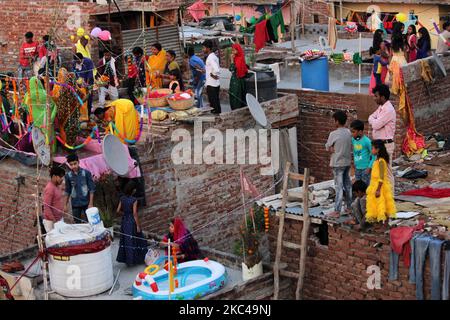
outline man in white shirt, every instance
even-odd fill
[[[375,96],[375,100],[379,107],[374,113],[370,115],[368,121],[372,129],[372,140],[379,140],[383,141],[390,158],[388,175],[392,185],[394,188],[395,182],[392,170],[392,161],[394,160],[395,140],[394,142],[396,127],[396,111],[389,99],[390,99],[390,90],[385,84],[374,87],[373,92]]]
[[[206,79],[205,86],[206,84],[208,98],[210,105],[213,109],[212,113],[217,114],[221,113],[221,108],[219,94],[220,96],[220,66],[218,58],[213,51],[213,44],[211,40],[206,40],[203,46],[203,51],[207,57],[205,67]]]
[[[445,22],[443,26],[443,31],[441,35],[438,39],[438,43],[436,51],[437,54],[443,54],[447,52],[448,52],[450,47],[447,44],[450,38],[450,24],[449,22]],[[444,42],[443,38],[446,39],[446,42]]]

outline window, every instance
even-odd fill
[[[319,15],[318,14],[314,14],[313,17],[314,24],[315,23],[319,23]]]

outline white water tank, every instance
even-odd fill
[[[99,294],[106,291],[112,287],[114,279],[112,261],[111,245],[109,244],[102,250],[97,252],[70,256],[60,256],[49,254],[49,270],[50,284],[52,289],[59,294],[68,297],[84,297]],[[94,226],[87,224],[79,224],[69,225],[61,222],[55,224],[55,228],[46,236],[46,244],[47,248],[70,248],[71,246],[87,244],[105,238],[105,233],[109,232],[104,227],[102,222]]]

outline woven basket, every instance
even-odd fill
[[[168,102],[170,107],[175,110],[179,111],[183,111],[188,109],[192,107],[194,105],[195,99],[193,95],[190,99],[182,100],[173,100],[167,99]]]
[[[167,98],[172,91],[169,89],[156,89],[151,91],[154,92],[156,91],[160,93],[165,93],[166,95],[166,96],[158,98],[148,98],[148,106],[151,107],[164,107],[168,105]]]

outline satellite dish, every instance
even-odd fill
[[[105,161],[112,171],[121,176],[123,176],[127,174],[129,170],[128,165],[128,157],[124,146],[118,138],[113,135],[109,134],[105,136],[105,137],[102,143],[103,156]]]
[[[46,144],[46,140],[45,136],[39,128],[35,127],[34,126],[31,133],[32,135],[32,140],[34,149],[39,160],[46,166],[50,165],[51,156],[50,147]]]
[[[432,54],[435,61],[439,69],[445,78],[447,75],[446,69],[442,61],[437,54],[433,51]]]
[[[247,94],[246,97],[246,101],[249,108],[250,112],[257,123],[262,126],[266,128],[268,126],[268,122],[265,113],[260,104],[255,97],[251,94]]]

